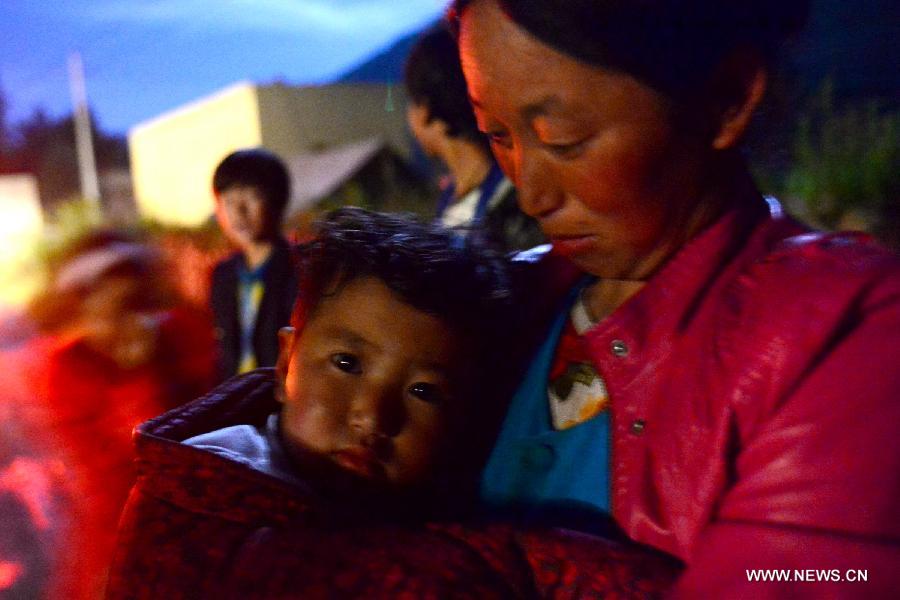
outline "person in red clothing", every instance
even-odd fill
[[[577,511],[600,520],[610,514],[630,539],[674,555],[688,566],[671,593],[684,598],[778,597],[890,597],[900,591],[900,440],[895,425],[900,419],[900,260],[863,235],[816,233],[786,215],[777,201],[759,194],[739,145],[764,95],[775,55],[786,38],[804,24],[809,5],[805,0],[455,0],[452,10],[469,97],[498,162],[517,188],[520,209],[537,220],[553,247],[547,255],[532,253],[530,338],[510,345],[530,356],[482,478],[481,497],[500,511],[523,512],[528,519]],[[867,570],[868,581],[805,582],[804,569]],[[787,569],[788,579],[761,584],[747,575],[753,569]]]
[[[131,432],[137,424],[185,402],[210,388],[214,375],[214,342],[211,325],[204,314],[179,301],[168,285],[160,256],[150,247],[113,232],[99,231],[77,241],[54,266],[49,287],[33,304],[30,311],[43,331],[5,357],[6,413],[45,462],[64,472],[65,500],[60,503],[53,523],[54,541],[43,544],[52,566],[43,597],[95,598],[101,595],[114,543],[118,517],[134,478]]]

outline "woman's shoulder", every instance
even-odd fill
[[[826,278],[832,278],[853,275],[863,278],[875,275],[883,276],[900,271],[900,256],[876,242],[870,235],[860,232],[829,232],[812,231],[783,238],[764,259],[766,263],[807,270]]]
[[[798,389],[812,374],[835,389],[848,372],[869,374],[880,382],[881,392],[871,394],[868,401],[879,402],[895,392],[883,391],[896,385],[889,372],[900,347],[896,333],[900,328],[900,258],[863,234],[806,232],[783,237],[746,265],[727,287],[717,306],[714,334],[716,356],[725,357],[747,389],[734,397],[768,399],[754,404],[754,411],[779,403],[790,390]]]
[[[888,300],[900,311],[900,256],[876,243],[869,235],[856,232],[808,232],[779,239],[757,260],[753,261],[739,279],[739,287],[754,297],[754,301],[766,305],[780,303],[779,313],[787,308],[786,304],[814,304],[817,311],[846,310],[851,306],[864,306],[873,299],[882,298]]]
[[[799,343],[804,336],[819,339],[828,332],[850,334],[874,318],[900,320],[900,256],[881,246],[866,234],[851,232],[821,232],[794,229],[786,235],[779,235],[777,227],[772,227],[773,234],[728,280],[717,303],[720,343],[751,346],[755,337],[761,343],[775,339]],[[742,340],[729,339],[733,334]]]

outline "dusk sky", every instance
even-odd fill
[[[102,130],[123,134],[134,125],[241,80],[268,83],[279,80],[293,84],[323,83],[362,61],[397,38],[439,17],[447,0],[58,0],[50,3],[31,0],[0,0],[0,84],[9,104],[7,119],[15,123],[28,116],[40,105],[55,117],[71,112],[67,62],[70,52],[80,52],[84,63],[89,100]]]

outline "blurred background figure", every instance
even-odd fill
[[[440,161],[449,171],[438,202],[436,218],[445,226],[477,230],[506,251],[528,249],[545,241],[536,222],[519,210],[514,189],[493,158],[487,139],[479,130],[470,102],[455,40],[442,22],[426,31],[412,48],[405,68],[405,82],[409,100],[407,113],[410,129],[426,154]]]
[[[62,463],[46,456],[26,438],[15,415],[15,407],[0,399],[0,530],[3,534],[0,538],[0,598],[35,598],[48,597],[46,593],[54,568],[54,549],[62,538],[61,532],[65,525],[61,508],[66,505],[67,491]]]
[[[278,353],[277,331],[288,324],[296,293],[297,281],[290,248],[281,231],[284,212],[290,195],[290,179],[286,166],[277,155],[261,148],[238,150],[225,157],[216,168],[212,183],[215,196],[216,218],[223,232],[237,251],[217,265],[213,273],[210,299],[219,347],[218,374],[220,380],[261,367],[274,367]]]
[[[78,240],[52,262],[49,286],[31,304],[29,313],[40,334],[5,354],[0,374],[5,386],[1,413],[4,430],[15,427],[30,447],[8,448],[4,474],[21,472],[22,459],[43,467],[45,483],[24,485],[19,478],[7,477],[9,498],[29,498],[29,524],[18,526],[44,544],[43,564],[50,564],[49,577],[42,585],[44,598],[95,598],[101,596],[119,514],[134,477],[131,432],[136,425],[205,392],[212,383],[215,353],[211,326],[207,315],[182,301],[167,278],[161,253],[114,231],[96,231]],[[34,506],[56,506],[53,520]],[[35,497],[34,486],[48,491]],[[64,485],[52,478],[59,473]],[[62,504],[50,501],[64,496]]]

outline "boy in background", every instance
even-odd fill
[[[269,367],[275,364],[278,352],[277,330],[288,324],[296,292],[296,278],[290,246],[281,234],[283,214],[290,195],[290,179],[284,163],[274,154],[261,148],[238,150],[225,157],[216,169],[213,178],[217,219],[225,235],[238,251],[217,265],[212,275],[211,304],[219,347],[218,375],[220,380],[261,367]]]

